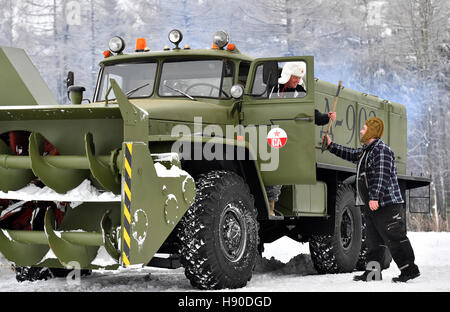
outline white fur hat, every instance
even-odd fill
[[[283,84],[287,83],[292,75],[297,76],[302,78],[305,75],[306,71],[306,64],[303,62],[286,62],[282,70],[281,76],[278,80],[278,83]]]

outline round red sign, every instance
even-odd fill
[[[269,131],[267,138],[268,144],[274,148],[280,148],[284,146],[286,144],[287,140],[287,135],[285,131],[283,129],[279,128],[274,128]]]

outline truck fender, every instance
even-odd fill
[[[345,179],[342,183],[342,184],[347,185],[352,185],[356,183],[356,175],[353,175]]]

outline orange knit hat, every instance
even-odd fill
[[[367,131],[361,138],[361,143],[366,144],[370,139],[375,138],[381,138],[384,132],[384,124],[382,120],[380,118],[376,117],[372,117],[367,120],[366,121]]]

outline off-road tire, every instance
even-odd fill
[[[14,270],[16,274],[16,280],[19,282],[29,281],[46,280],[54,277],[49,269],[50,268],[42,267],[15,267]]]
[[[236,288],[244,287],[251,278],[258,251],[258,224],[256,220],[257,213],[254,204],[254,199],[250,192],[249,188],[242,178],[234,172],[222,171],[212,171],[200,176],[196,182],[197,193],[195,201],[183,217],[177,228],[177,234],[181,263],[185,270],[185,274],[193,286],[200,289],[213,289]]]
[[[50,270],[55,278],[63,278],[67,277],[69,273],[73,271],[72,269],[56,268],[50,268]],[[80,272],[80,276],[87,276],[91,275],[92,271],[93,270],[85,269],[81,269]]]
[[[26,266],[28,267],[15,267],[14,270],[16,274],[16,279],[18,282],[29,281],[45,280],[53,278],[62,278],[67,277],[72,270],[60,268],[36,267],[32,267]],[[91,270],[83,269],[80,272],[80,276],[86,276],[91,274]]]
[[[361,214],[362,220],[362,235],[361,248],[359,258],[356,266],[356,270],[361,271],[365,271],[367,266],[367,260],[366,256],[367,252],[366,239],[366,223],[364,213]],[[392,260],[392,257],[388,249],[389,248],[386,248],[382,263],[381,265],[383,270],[388,269]]]
[[[338,188],[336,195],[335,222],[333,235],[313,235],[309,242],[311,258],[318,273],[322,274],[351,272],[355,269],[360,253],[362,232],[361,231],[361,213],[359,208],[355,204],[355,195],[353,187],[349,185],[343,185]]]

